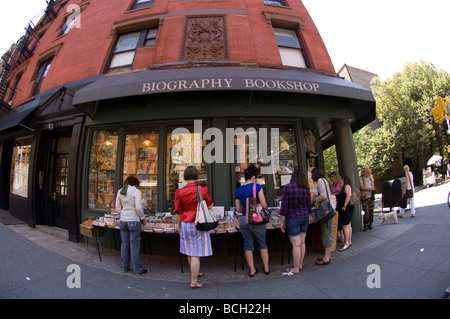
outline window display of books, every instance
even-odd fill
[[[145,214],[145,223],[141,228],[143,232],[168,233],[176,233],[176,215],[169,212],[156,212],[158,213]],[[215,213],[213,212],[219,222],[219,226],[209,232],[212,234],[217,233],[217,234],[224,233],[236,233],[239,229],[239,225],[238,214],[233,211],[224,211],[220,209],[215,209]],[[117,229],[119,229],[120,214],[113,212],[105,213],[104,216],[98,218],[92,221],[93,226]],[[279,208],[275,207],[271,207],[267,210],[271,213],[271,218],[270,222],[266,224],[267,229],[274,229],[280,227],[280,223]]]
[[[158,212],[160,213],[151,214],[145,217],[145,223],[143,227],[142,226],[142,231],[146,232],[167,233],[176,233],[176,216],[169,213],[164,213]]]
[[[117,213],[108,213],[101,217],[100,217],[92,222],[92,225],[95,226],[102,227],[115,228],[119,229],[119,221],[120,215]]]

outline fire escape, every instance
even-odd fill
[[[2,55],[0,62],[0,115],[7,112],[10,108],[9,101],[5,101],[8,90],[15,91],[15,87],[11,87],[8,82],[10,75],[13,70],[31,57],[39,41],[37,31],[57,17],[58,12],[56,6],[63,0],[47,0],[47,7],[36,26],[31,21],[25,29],[26,31],[25,35],[20,38],[16,43],[12,45],[7,52]],[[31,49],[29,48],[29,44],[33,42],[33,38],[35,39],[35,43]],[[15,92],[10,93],[14,96]]]

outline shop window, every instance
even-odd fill
[[[274,188],[275,204],[277,204],[281,199],[283,187],[290,182],[291,176],[294,171],[295,170],[299,169],[299,160],[295,129],[295,125],[277,125],[279,137],[279,143],[278,148],[279,152],[278,157],[278,167],[273,167],[274,177]]]
[[[268,150],[261,150],[259,133],[260,133],[259,125],[249,126],[241,126],[237,125],[234,129],[234,168],[236,185],[236,189],[245,184],[245,179],[244,175],[245,169],[251,165],[253,165],[258,168],[263,164],[260,159],[260,154]],[[265,193],[265,179],[264,175],[260,174],[256,177],[256,182],[262,185]]]
[[[299,40],[297,33],[293,30],[275,27],[274,30],[275,36],[278,44],[279,50],[283,65],[303,68],[307,67],[305,60],[304,53]]]
[[[145,8],[152,7],[155,1],[156,0],[134,0],[131,9],[132,10]]]
[[[154,44],[155,42],[158,29],[156,28],[125,34],[120,36],[118,40],[112,55],[111,60],[109,67],[109,71],[116,70],[122,70],[131,69],[133,64],[137,48],[141,46],[149,46]]]
[[[135,129],[127,130],[125,145],[123,169],[123,180],[130,176],[134,176],[138,178],[140,182],[140,189],[142,193],[143,210],[149,210],[154,212],[158,212],[157,205],[158,201],[157,182],[157,177],[158,169],[157,165],[158,159],[158,146],[159,140],[158,127],[143,130]]]
[[[116,160],[118,141],[118,132],[113,130],[96,130],[93,132],[90,149],[88,179],[88,206],[92,209],[104,209],[109,210],[115,206],[115,182]]]
[[[170,211],[174,209],[175,190],[184,187],[188,183],[184,179],[184,171],[189,166],[195,166],[199,173],[199,177],[197,181],[197,185],[207,186],[207,166],[202,155],[206,142],[202,137],[203,132],[195,132],[193,126],[185,126],[182,125],[178,126],[168,127],[167,140],[166,176],[166,194],[167,206]]]
[[[30,137],[26,139],[17,140],[13,149],[13,154],[11,167],[10,188],[11,193],[17,195],[27,198],[28,196],[28,179],[30,166],[31,154],[31,145],[32,141]]]
[[[33,91],[33,96],[38,94],[39,93],[45,78],[46,77],[51,65],[52,59],[47,59],[49,60],[44,61],[40,64],[35,76],[35,85]]]

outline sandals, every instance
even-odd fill
[[[190,287],[193,289],[199,288],[203,287],[203,283],[198,283],[199,282],[195,283],[190,283]]]
[[[254,277],[258,272],[258,268],[255,268],[255,271],[253,275],[252,275],[250,270],[249,275],[251,277]]]
[[[254,277],[258,272],[258,268],[255,267],[255,271],[254,274],[251,274],[251,270],[249,273],[249,277]],[[269,270],[266,272],[264,268],[263,270],[266,275],[268,275],[270,274],[270,267]]]
[[[324,261],[323,257],[318,257],[316,263],[316,265],[328,265],[331,261],[331,257],[328,261]]]
[[[343,247],[338,250],[340,251],[344,251],[350,248],[351,245],[344,245]]]
[[[300,273],[301,269],[297,272],[295,272],[294,273],[293,268],[286,268],[285,272],[281,274],[289,276],[291,275],[295,275]]]
[[[193,290],[194,289],[203,287],[203,283],[197,283],[199,282],[193,283],[191,281],[190,286]],[[203,277],[206,275],[203,273],[199,272],[198,275],[198,277]]]

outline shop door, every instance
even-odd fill
[[[49,184],[47,188],[50,199],[49,212],[50,216],[49,221],[57,227],[65,229],[68,229],[67,203],[68,185],[69,158],[70,138],[55,138],[52,143],[52,152],[50,152],[48,178],[47,180]]]
[[[57,227],[67,229],[67,218],[66,214],[67,210],[66,208],[67,196],[68,174],[69,160],[69,153],[64,153],[62,154],[55,154],[55,158],[54,179],[53,183],[54,187],[52,196],[54,201],[54,214]]]

